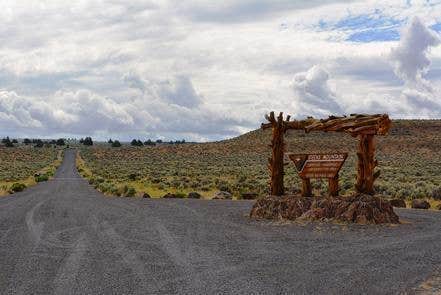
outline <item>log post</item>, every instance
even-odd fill
[[[375,148],[374,135],[370,134],[360,134],[359,137],[359,142],[357,154],[358,158],[357,171],[357,179],[356,188],[357,192],[361,193],[370,194],[374,194],[374,180],[378,177],[379,173],[374,173],[375,168],[376,164],[375,155]]]
[[[334,178],[329,178],[328,181],[328,185],[329,195],[332,197],[338,196],[339,190],[338,179],[338,175]]]
[[[283,113],[280,113],[276,121],[273,111],[270,115],[269,120],[272,124],[272,139],[271,143],[272,151],[272,156],[270,160],[271,183],[270,182],[271,195],[280,196],[284,195],[284,147],[285,149],[284,140],[284,134],[285,132],[283,118]]]
[[[312,189],[311,185],[310,180],[309,178],[302,178],[302,197],[311,197],[312,195]]]

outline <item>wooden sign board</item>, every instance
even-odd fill
[[[305,179],[316,178],[326,178],[331,179],[336,178],[348,155],[347,153],[334,153],[332,154],[288,154],[289,158],[293,161],[298,171],[300,177]]]

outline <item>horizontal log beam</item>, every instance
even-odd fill
[[[331,116],[329,118],[320,120],[309,117],[304,120],[296,120],[290,121],[290,116],[287,116],[286,120],[283,120],[283,113],[280,113],[277,119],[272,111],[270,114],[265,116],[268,122],[261,125],[261,129],[267,129],[275,126],[275,124],[282,124],[284,131],[291,130],[303,130],[307,133],[314,131],[333,132],[346,132],[354,136],[365,134],[366,135],[386,135],[391,127],[391,122],[387,114],[377,114],[373,115],[357,114],[352,114],[348,116],[341,117]]]

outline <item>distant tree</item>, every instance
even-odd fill
[[[112,138],[111,140],[110,138],[108,141],[109,144],[112,144],[113,142]]]
[[[111,146],[114,147],[121,147],[121,143],[117,140],[113,141],[112,140]]]
[[[31,144],[32,141],[28,138],[25,138],[23,141],[24,144],[27,145]]]
[[[84,144],[84,139],[82,137],[79,141],[80,144]]]
[[[7,138],[3,138],[1,142],[4,144],[9,143],[7,142],[11,142],[9,136],[5,137]]]
[[[156,143],[160,144],[164,142],[160,139],[159,139],[155,141],[157,142]]]
[[[146,146],[154,146],[157,144],[154,142],[150,139],[149,139],[145,141],[144,144]]]
[[[3,138],[2,141],[2,142],[5,146],[6,147],[14,147],[14,145],[12,141],[11,141],[9,137],[5,137],[7,138]]]
[[[16,139],[12,139],[12,143],[15,144],[19,143],[18,142],[18,140]]]
[[[65,144],[65,140],[61,138],[56,141],[56,145],[60,146],[64,146]]]
[[[57,144],[57,141],[53,139],[50,141],[50,144],[55,145]]]
[[[143,145],[142,141],[134,139],[131,141],[131,145],[134,146],[141,146]]]
[[[83,141],[83,145],[87,146],[91,146],[93,145],[93,141],[91,137],[86,137]]]
[[[36,139],[34,140],[33,141],[34,145],[35,143],[35,147],[40,148],[42,148],[44,146],[44,142],[40,139]]]

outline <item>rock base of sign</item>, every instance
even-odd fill
[[[360,194],[353,194],[355,195],[344,197],[316,197],[306,198],[299,195],[278,197],[276,196],[270,196],[257,200],[250,213],[250,218],[260,219],[283,220],[300,220],[323,221],[335,221],[348,223],[367,224],[379,224],[390,223],[395,224],[399,223],[399,217],[396,215],[390,202],[379,197],[375,196]]]

